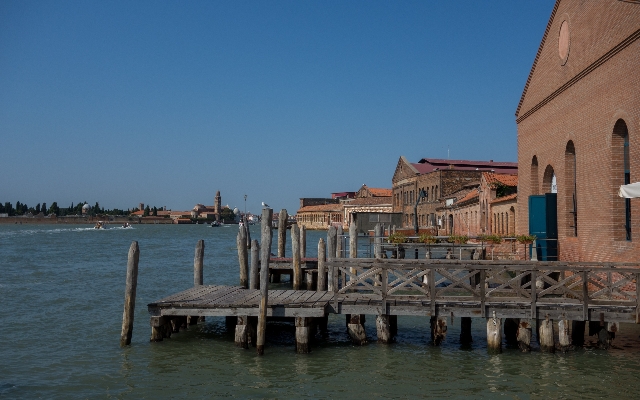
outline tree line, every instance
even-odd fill
[[[49,215],[63,216],[72,215],[82,215],[82,209],[86,202],[71,203],[70,207],[59,207],[57,202],[53,202],[48,208],[46,203],[39,203],[34,207],[18,201],[14,205],[10,202],[0,202],[0,214],[7,214],[10,216],[18,216],[30,214],[35,215],[42,214],[46,216]],[[128,209],[126,210],[114,208],[115,209],[104,209],[97,201],[89,210],[86,214],[94,216],[97,215],[121,215],[128,216],[133,212],[137,211],[137,208],[133,210]],[[156,206],[152,209],[156,210]]]

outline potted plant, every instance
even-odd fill
[[[520,243],[524,245],[524,255],[526,261],[526,252],[527,246],[533,243],[536,239],[536,235],[518,235],[517,237],[516,235],[516,240]],[[531,254],[530,257],[528,258],[531,258]]]
[[[407,242],[407,236],[398,232],[390,234],[386,241],[397,245],[397,249],[394,253],[396,259],[401,258],[403,259],[405,255],[405,250],[402,244]]]

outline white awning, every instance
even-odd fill
[[[619,191],[618,195],[621,197],[626,198],[639,198],[640,196],[640,182],[630,184],[626,185],[621,185]]]

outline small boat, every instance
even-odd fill
[[[106,229],[105,227],[105,223],[102,221],[98,221],[94,227],[94,229]]]
[[[211,227],[218,227],[220,226],[220,222],[219,221],[215,221],[211,223],[210,226]]]
[[[131,228],[131,224],[130,224],[127,222],[125,222],[122,226],[122,228]]]

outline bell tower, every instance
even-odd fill
[[[221,197],[219,189],[216,193],[214,201],[214,212],[219,215],[221,211]]]

